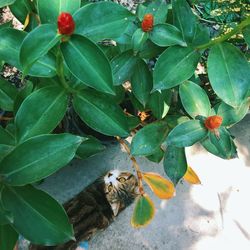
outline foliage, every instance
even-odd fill
[[[73,231],[66,214],[61,205],[47,194],[37,189],[32,185],[62,168],[75,157],[86,158],[103,150],[104,146],[94,137],[66,130],[60,132],[59,128],[67,117],[69,110],[88,127],[104,135],[116,137],[126,148],[137,171],[140,192],[131,221],[133,226],[140,227],[149,223],[154,216],[154,205],[142,186],[144,181],[160,199],[168,199],[174,196],[174,188],[182,178],[193,184],[201,183],[198,177],[188,165],[184,148],[199,142],[208,152],[225,159],[231,159],[237,156],[236,146],[228,128],[243,119],[248,110],[249,104],[250,85],[249,64],[243,52],[233,44],[230,38],[236,34],[243,34],[245,40],[244,44],[249,43],[250,17],[243,14],[243,20],[230,32],[215,38],[210,38],[211,34],[194,13],[201,5],[208,11],[213,1],[200,5],[195,1],[191,7],[186,0],[174,0],[169,4],[162,0],[148,1],[139,5],[135,14],[117,4],[110,2],[91,3],[82,5],[80,0],[71,1],[53,0],[51,4],[44,0],[29,1],[0,0],[0,7],[8,5],[18,20],[25,24],[24,30],[17,30],[5,24],[0,26],[0,60],[20,70],[23,75],[21,88],[17,88],[1,77],[0,82],[0,108],[8,119],[0,127],[0,249],[12,249],[17,237],[17,233],[21,234],[33,243],[48,245],[55,245],[73,239]],[[164,170],[171,181],[155,173],[142,173],[134,156],[146,156],[150,161],[159,162],[163,159]],[[216,105],[212,102],[203,85],[197,79],[197,66],[201,67],[201,62],[205,64],[212,89],[216,96]],[[125,138],[135,132],[131,145],[131,150],[121,138]],[[216,126],[209,127],[205,125],[215,117],[218,117]]]

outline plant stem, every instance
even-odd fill
[[[144,191],[142,180],[142,174],[139,166],[136,160],[133,156],[131,156],[130,148],[128,146],[125,142],[125,141],[121,139],[121,138],[117,136],[116,138],[120,144],[124,147],[132,162],[133,166],[136,171],[138,180],[139,191],[142,196],[145,192]]]
[[[216,38],[205,44],[198,46],[196,49],[200,50],[209,48],[210,47],[214,45],[222,42],[227,40],[233,36],[234,35],[238,33],[245,27],[249,25],[250,25],[250,15],[249,17],[236,26],[233,30],[228,33],[225,34],[217,38]]]
[[[60,48],[58,47],[57,55],[56,59],[57,67],[57,74],[60,80],[60,82],[65,89],[67,90],[71,89],[70,88],[64,76],[64,70],[63,59]]]

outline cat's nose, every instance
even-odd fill
[[[112,176],[113,174],[112,173],[108,173],[108,178]]]

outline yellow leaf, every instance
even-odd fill
[[[142,173],[142,175],[144,180],[148,185],[154,193],[157,196],[161,199],[169,199],[173,197],[175,190],[173,183],[168,180],[164,178],[160,175],[156,173],[151,172]]]
[[[23,30],[25,30],[29,23],[30,19],[30,14],[28,13],[25,20]]]
[[[199,178],[192,168],[189,165],[187,169],[187,170],[183,178],[184,178],[184,180],[191,184],[201,184],[201,182]]]
[[[153,218],[155,213],[155,208],[153,203],[149,196],[147,194],[143,194],[137,198],[137,201],[134,210],[133,215],[131,219],[131,225],[136,228],[142,227],[148,225]]]

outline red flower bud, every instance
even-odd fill
[[[74,31],[75,27],[75,23],[73,19],[71,14],[66,12],[62,12],[58,17],[58,30],[60,34],[69,35],[71,35]]]
[[[142,29],[144,32],[148,32],[152,30],[153,29],[154,21],[154,16],[151,14],[146,14],[143,19],[142,23],[141,24]]]
[[[219,128],[221,126],[223,119],[221,116],[216,115],[208,117],[205,121],[205,127],[209,130],[213,130]]]

